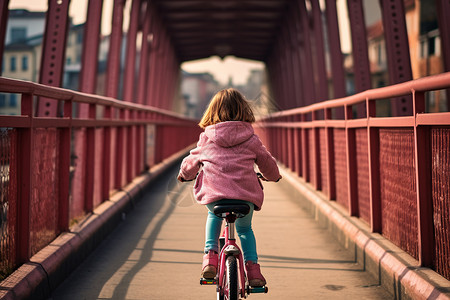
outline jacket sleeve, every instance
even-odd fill
[[[179,176],[186,180],[194,180],[201,166],[201,151],[202,147],[205,142],[206,136],[202,132],[198,142],[197,147],[190,151],[189,155],[183,159],[180,169]]]
[[[276,160],[270,153],[262,143],[259,138],[255,134],[255,141],[254,143],[255,147],[256,159],[256,163],[259,169],[265,178],[270,181],[278,181],[281,177],[277,164]]]

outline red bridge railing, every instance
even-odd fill
[[[349,97],[327,101],[309,106],[275,113],[257,123],[259,134],[273,154],[285,165],[327,196],[331,200],[335,200],[346,208],[350,216],[357,216],[369,224],[373,232],[378,232],[417,259],[422,266],[431,267],[450,280],[450,191],[450,112],[426,113],[425,93],[450,87],[450,72],[439,75],[420,79],[392,86],[370,90]],[[413,101],[413,115],[402,117],[377,117],[377,102],[389,98],[399,101]],[[366,113],[364,117],[354,118],[355,107],[365,105]],[[340,119],[336,118],[343,109],[344,117]]]
[[[21,116],[0,116],[0,227],[1,231],[0,250],[0,278],[8,275],[11,271],[49,243],[62,232],[68,230],[70,224],[77,221],[107,199],[115,190],[119,190],[141,173],[173,154],[185,148],[196,141],[200,130],[195,121],[167,111],[104,97],[27,82],[0,77],[0,92],[21,94]],[[34,117],[36,97],[56,99],[61,105],[60,117]],[[75,117],[77,104],[89,105],[89,117],[83,119]]]

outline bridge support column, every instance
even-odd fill
[[[134,86],[135,80],[135,73],[136,51],[136,44],[138,28],[139,16],[141,5],[141,0],[132,0],[132,4],[130,12],[130,19],[128,31],[127,35],[126,48],[125,62],[123,82],[123,101],[133,101],[135,88]]]
[[[367,90],[371,88],[371,77],[369,63],[366,28],[364,17],[362,0],[347,0],[348,9],[351,31],[352,49],[354,69],[354,73],[355,93],[358,93]],[[358,105],[357,108],[358,116],[363,117],[366,112],[363,105]]]
[[[388,62],[389,80],[391,85],[407,81],[412,80],[412,73],[410,56],[408,38],[405,17],[404,0],[380,0],[382,14],[384,33],[386,44],[386,50]],[[411,96],[404,96],[391,99],[391,108],[393,116],[411,116],[413,111],[412,104],[412,100]]]
[[[446,0],[436,0],[437,4],[437,12],[441,42],[441,50],[442,48],[441,54],[443,58],[444,68],[444,72],[450,72],[450,17],[449,19],[450,13],[450,2]],[[450,89],[446,89],[447,103],[447,110],[450,110]]]
[[[328,82],[326,72],[325,55],[324,42],[324,38],[322,24],[322,12],[318,0],[311,0],[313,22],[312,23],[313,27],[314,39],[314,50],[313,52],[315,57],[316,67],[316,95],[317,99],[316,102],[322,101],[328,99]]]
[[[21,147],[17,147],[17,174],[10,174],[17,176],[18,183],[17,184],[18,188],[17,203],[17,227],[15,241],[16,239],[16,263],[21,264],[28,261],[30,254],[30,209],[30,205],[32,194],[33,179],[32,174],[33,170],[32,157],[34,143],[33,124],[33,96],[30,94],[22,94],[21,111],[21,115],[28,116],[30,120],[30,124],[29,128],[22,128],[17,130],[17,143]],[[14,168],[11,169],[13,172]]]
[[[367,126],[368,146],[368,155],[369,173],[370,207],[370,224],[372,232],[376,232],[381,233],[382,226],[381,221],[381,206],[380,183],[380,175],[379,152],[379,129],[376,127]],[[376,103],[366,98],[366,110],[367,118],[376,116]]]
[[[340,41],[339,28],[337,16],[336,4],[336,0],[326,0],[326,11],[327,31],[327,35],[329,44],[330,52],[330,58],[331,70],[333,86],[333,94],[332,98],[340,98],[346,96],[345,75],[343,64],[343,60]],[[343,117],[343,112],[341,112],[341,117]]]
[[[430,129],[426,126],[420,126],[414,125],[415,152],[416,190],[417,199],[418,233],[418,251],[420,266],[433,268],[435,257],[435,240],[432,191],[432,187],[431,146]],[[425,96],[423,92],[415,92],[413,95],[414,115],[425,113]]]
[[[297,23],[297,29],[300,34],[300,56],[302,68],[302,80],[304,83],[304,100],[301,106],[309,105],[315,103],[314,76],[314,69],[312,55],[311,45],[311,41],[309,29],[309,17],[306,8],[304,0],[296,0],[296,6],[293,10],[296,15],[296,20],[300,20]]]
[[[64,74],[66,44],[68,28],[68,13],[70,1],[64,1],[50,0],[48,3],[48,8],[46,16],[46,24],[42,48],[42,52],[39,82],[46,85],[58,87],[62,87],[63,72]],[[39,97],[37,101],[37,108],[36,115],[44,117],[55,117],[61,113],[57,100],[44,97]]]

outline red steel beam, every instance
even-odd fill
[[[112,26],[110,40],[107,63],[107,69],[105,81],[105,95],[114,98],[118,98],[118,90],[120,78],[120,72],[121,52],[123,29],[123,13],[125,2],[125,0],[115,0],[113,10]],[[105,126],[103,133],[103,141],[102,172],[101,202],[102,201],[109,199],[111,163],[111,126]],[[111,120],[113,112],[112,107],[105,107],[104,112],[104,118]]]
[[[123,84],[123,101],[133,102],[135,87],[134,88],[135,79],[135,71],[136,49],[136,43],[138,28],[139,16],[141,5],[141,0],[132,0],[132,5],[130,13],[130,21],[127,36],[126,49],[125,64]]]
[[[335,158],[334,146],[333,127],[325,127],[326,158],[327,179],[328,195],[327,195],[329,200],[336,199],[336,188],[335,161],[334,156]],[[324,120],[329,120],[332,118],[331,109],[324,109]]]
[[[352,49],[354,69],[354,74],[355,92],[357,93],[371,89],[371,78],[368,53],[366,26],[364,18],[363,5],[361,0],[347,0],[348,9],[351,31]],[[358,106],[358,116],[363,116],[365,112],[362,106]]]
[[[114,98],[118,98],[118,91],[120,75],[120,70],[121,50],[123,30],[123,19],[124,21],[123,13],[125,4],[125,0],[114,0],[112,23],[109,45],[107,64],[107,69],[105,83],[105,95]]]
[[[88,4],[88,8],[84,31],[82,59],[79,88],[80,91],[92,94],[96,92],[97,73],[98,67],[98,53],[99,49],[102,9],[103,1],[94,0],[90,0]],[[84,181],[84,210],[90,213],[94,207],[94,191],[95,165],[95,153],[96,151],[95,142],[96,135],[95,128],[86,128],[86,138],[83,142],[82,138],[77,138],[76,144],[80,145],[86,143],[85,148],[78,146],[78,160],[85,166]],[[78,107],[78,115],[80,118],[95,119],[96,115],[96,106],[93,104],[80,104]]]
[[[9,3],[9,0],[5,0],[0,2],[0,53],[3,54],[4,52],[5,38],[6,34],[8,17],[9,13],[8,7]],[[0,75],[2,74],[3,66],[2,68],[3,60],[2,58],[0,61]]]
[[[443,58],[444,66],[444,71],[449,73],[450,69],[450,18],[447,16],[450,16],[450,2],[447,0],[436,0],[437,4],[437,13],[439,28],[441,43],[441,47],[442,49],[441,54]],[[447,101],[447,108],[450,108],[450,89],[446,89]]]
[[[347,176],[347,180],[348,208],[350,216],[358,216],[359,214],[358,206],[357,173],[356,148],[356,144],[355,129],[346,127],[345,129],[346,143],[346,156]],[[351,120],[353,115],[352,106],[345,106],[345,121]]]
[[[318,0],[311,0],[312,13],[313,21],[312,23],[314,36],[314,49],[316,65],[316,91],[317,101],[321,101],[329,99],[328,94],[328,86],[326,70],[325,57],[325,51],[323,30],[322,23],[322,12]]]
[[[336,5],[336,0],[326,0],[326,11],[327,31],[327,35],[329,43],[330,53],[330,61],[332,78],[333,86],[333,98],[341,98],[346,96],[345,75],[343,63],[343,57],[341,49],[339,30]]]
[[[382,12],[383,25],[386,45],[386,51],[388,63],[389,79],[390,85],[412,80],[412,73],[406,22],[405,17],[404,0],[380,0]],[[412,115],[413,110],[412,105],[412,100],[410,96],[404,96],[397,99],[392,99],[391,102],[392,116],[403,116]]]
[[[418,226],[418,252],[420,265],[426,267],[433,267],[435,256],[434,221],[434,217],[432,195],[432,161],[430,130],[428,126],[418,126],[417,123],[414,127],[415,155],[415,166],[417,204]],[[425,96],[423,92],[413,93],[414,111],[414,115],[425,113]]]
[[[295,25],[294,15],[292,12],[287,20],[288,24],[288,38],[290,42],[289,44],[290,52],[292,59],[292,81],[294,90],[293,92],[295,99],[293,99],[293,106],[296,107],[300,106],[301,101],[302,97],[302,93],[303,87],[301,77],[301,71],[300,58],[298,52],[298,39],[296,30]]]
[[[148,76],[150,43],[149,38],[150,33],[153,20],[151,13],[151,6],[147,4],[146,11],[144,21],[142,28],[142,34],[141,51],[139,65],[139,74],[137,80],[137,96],[136,102],[140,104],[149,104],[146,103],[147,85]]]
[[[48,8],[46,16],[46,21],[44,37],[42,48],[42,52],[39,82],[50,86],[61,87],[63,77],[65,61],[66,44],[69,21],[68,13],[70,1],[48,0]],[[49,98],[39,97],[37,100],[37,106],[36,115],[44,117],[56,117],[60,109],[58,106],[58,101]]]
[[[302,61],[301,65],[303,66],[302,71],[302,79],[304,83],[304,100],[303,105],[311,104],[316,102],[315,96],[314,85],[314,67],[312,62],[312,58],[311,41],[309,29],[309,18],[308,14],[304,0],[296,0],[297,6],[293,11],[296,13],[296,19],[299,20],[297,29],[300,34],[301,40],[301,52],[300,57]]]
[[[71,124],[66,128],[60,128],[59,155],[59,182],[58,227],[60,232],[69,231],[69,209],[70,211],[69,202],[70,175],[71,153],[71,141],[72,135]],[[71,121],[72,115],[72,101],[66,101],[64,102],[63,113],[63,117]]]
[[[379,145],[379,129],[375,127],[370,127],[368,124],[367,128],[368,140],[368,153],[369,175],[370,206],[370,223],[371,231],[381,233],[382,228],[381,219],[381,204],[380,181]],[[376,105],[375,101],[370,101],[366,98],[366,104],[367,116],[368,118],[376,116]]]
[[[30,201],[32,196],[33,178],[32,174],[33,172],[32,156],[34,146],[33,119],[33,96],[30,94],[22,94],[21,109],[21,115],[29,117],[30,127],[28,128],[18,129],[18,139],[17,144],[21,146],[18,149],[17,160],[18,173],[17,171],[18,180],[17,199],[17,216],[16,247],[17,263],[20,264],[27,262],[30,255]]]
[[[103,1],[95,0],[90,0],[88,4],[88,10],[85,24],[83,46],[81,71],[80,74],[80,80],[79,91],[92,94],[96,92],[96,87],[98,64],[98,55],[99,49],[101,21],[102,15],[102,7]],[[89,110],[87,106],[82,104],[79,110],[79,116],[85,118],[89,115]]]

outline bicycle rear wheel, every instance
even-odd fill
[[[238,300],[239,298],[238,274],[237,263],[236,257],[232,256],[228,256],[226,260],[225,280],[224,281],[223,299],[226,300]]]

